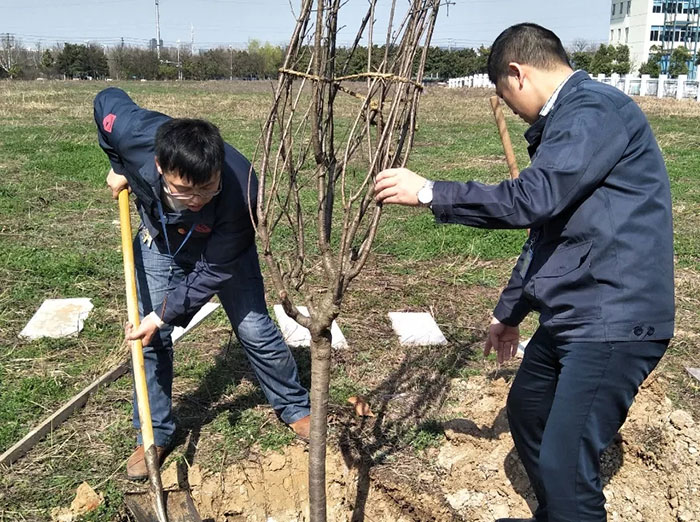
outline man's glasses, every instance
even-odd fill
[[[172,191],[167,182],[163,177],[163,186],[166,193],[173,198],[177,200],[190,200],[198,196],[201,199],[210,199],[219,194],[222,190],[222,185],[220,180],[219,186],[216,190],[212,191],[199,191],[177,192]]]

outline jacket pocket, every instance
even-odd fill
[[[556,322],[565,321],[578,322],[585,319],[597,319],[601,317],[600,302],[598,284],[590,270],[590,255],[593,241],[587,241],[578,244],[561,247],[554,251],[533,277],[534,296],[536,300],[540,304],[544,320]]]

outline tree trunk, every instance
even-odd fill
[[[330,327],[326,327],[316,333],[312,332],[311,347],[311,416],[309,458],[309,490],[310,522],[326,522],[326,489],[325,480],[327,417],[329,390],[331,354],[331,338]]]

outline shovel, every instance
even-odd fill
[[[140,418],[142,437],[150,487],[148,491],[127,493],[125,497],[127,506],[138,522],[201,522],[201,518],[195,508],[189,491],[177,489],[163,491],[160,473],[160,464],[155,446],[145,373],[142,342],[137,340],[131,342],[132,365]],[[139,327],[139,319],[134,260],[128,191],[124,190],[119,193],[119,206],[122,247],[126,288],[128,319],[135,329]]]

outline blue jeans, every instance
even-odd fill
[[[285,423],[292,423],[308,415],[310,408],[308,392],[300,384],[295,360],[267,311],[262,277],[255,245],[251,245],[238,259],[234,275],[218,293],[218,297],[249,360],[262,389],[269,403]],[[140,230],[134,241],[134,251],[139,299],[139,312],[142,319],[161,303],[167,290],[181,283],[192,269],[199,254],[185,249],[172,260],[166,251],[162,253],[154,240],[149,246],[141,240],[144,231]],[[175,428],[172,410],[173,354],[171,334],[174,328],[166,324],[144,350],[145,367],[155,443],[159,446],[167,446],[171,443]],[[139,445],[141,441],[137,402],[134,394],[134,426],[138,431]]]
[[[539,522],[601,522],[606,520],[600,473],[600,457],[622,425],[640,385],[655,367],[667,348],[668,341],[566,343],[553,339],[541,326],[527,345],[523,360],[511,388],[507,403],[508,418],[516,449],[527,472],[539,504],[534,517]]]

